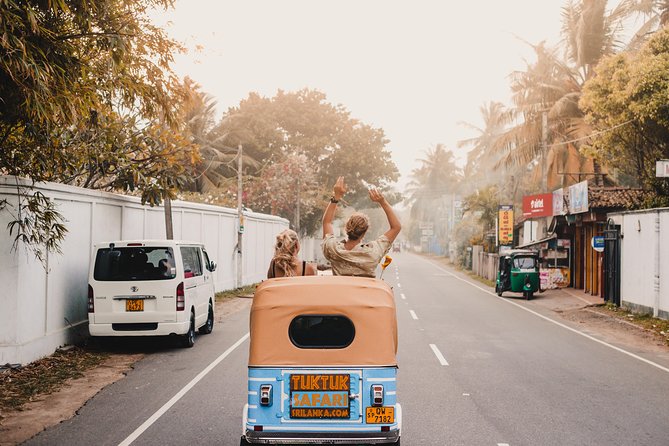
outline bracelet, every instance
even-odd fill
[[[336,204],[339,203],[339,200],[336,200],[333,195],[330,199],[330,203]]]

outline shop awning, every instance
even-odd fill
[[[557,238],[557,235],[558,234],[554,233],[543,239],[538,240],[525,244],[517,246],[515,249],[521,249],[531,247]]]

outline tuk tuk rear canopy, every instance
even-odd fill
[[[308,276],[270,279],[257,286],[251,309],[249,366],[257,367],[306,366],[312,367],[343,366],[396,366],[397,338],[396,308],[392,289],[384,282],[378,279],[342,276]],[[355,335],[351,343],[343,348],[300,348],[291,341],[289,327],[295,318],[309,315],[333,315],[346,317],[353,323]]]

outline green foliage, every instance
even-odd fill
[[[329,188],[339,176],[344,176],[348,187],[347,199],[353,206],[366,203],[367,191],[361,180],[374,184],[385,191],[398,177],[398,172],[386,147],[388,141],[381,129],[374,128],[351,117],[349,112],[342,106],[328,103],[325,94],[315,90],[304,89],[297,92],[280,91],[273,98],[266,98],[254,93],[241,102],[239,106],[229,110],[216,131],[225,136],[227,145],[233,147],[241,143],[246,154],[259,161],[261,166],[274,162],[280,162],[290,155],[301,154],[315,167],[316,180],[320,185]]]
[[[140,194],[144,203],[159,204],[164,196],[173,196],[176,188],[185,183],[192,165],[198,161],[197,147],[185,136],[180,106],[187,92],[170,68],[173,56],[181,47],[149,22],[147,11],[152,8],[172,6],[172,0],[3,0],[0,4],[0,128],[0,173],[28,178],[34,182],[53,181],[106,190],[120,190]],[[35,220],[17,223],[11,228],[19,235],[17,239],[34,245],[42,244],[47,251],[53,250],[64,233],[51,223],[60,217],[47,198],[24,191],[17,214],[33,216]],[[53,218],[42,222],[40,218]],[[38,207],[31,210],[31,203]]]
[[[470,212],[478,215],[478,222],[482,224],[484,232],[493,228],[496,221],[500,202],[498,190],[495,186],[489,186],[464,198],[463,203],[463,213]]]
[[[13,249],[16,250],[21,242],[25,248],[30,250],[35,257],[46,267],[46,257],[48,252],[61,252],[60,244],[67,231],[62,216],[57,212],[53,203],[39,191],[31,193],[27,192],[21,187],[17,185],[17,206],[12,206],[5,200],[0,203],[0,210],[8,210],[12,217],[7,227],[10,235],[14,237]]]
[[[637,185],[656,192],[648,204],[669,205],[669,185],[665,179],[655,179],[655,160],[669,158],[669,62],[669,30],[665,29],[655,34],[637,53],[624,53],[604,59],[597,67],[597,75],[586,84],[581,104],[587,115],[587,119],[598,132],[589,140],[588,153],[617,170],[621,177],[633,179],[632,185]]]

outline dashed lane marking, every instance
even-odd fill
[[[405,294],[401,293],[400,294],[401,299],[406,300],[406,298]]]
[[[442,353],[439,350],[435,344],[429,344],[430,347],[435,355],[442,366],[448,366],[449,364],[446,360]]]
[[[417,320],[418,318],[416,314],[413,310],[409,310],[409,311],[411,315],[414,320]]]

